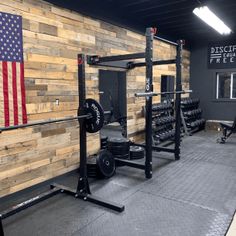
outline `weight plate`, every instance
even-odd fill
[[[126,145],[129,144],[129,140],[124,138],[111,138],[108,140],[108,144],[111,144],[109,145],[115,146],[120,145],[118,146],[122,145]]]
[[[125,146],[111,146],[108,144],[109,149],[114,150],[129,150],[129,145]]]
[[[128,153],[130,152],[119,153],[121,152],[111,152],[113,156],[122,156],[130,154]]]
[[[144,151],[144,148],[137,146],[130,146],[130,152],[135,152],[133,153],[137,152],[141,152]]]
[[[127,147],[117,147],[119,146],[112,147],[108,145],[108,149],[112,151],[119,152],[128,152],[129,150],[129,146]]]
[[[86,131],[90,133],[94,133],[97,132],[103,127],[104,123],[104,111],[102,107],[96,100],[92,99],[86,99],[84,105],[84,113],[92,116],[91,118],[87,119],[85,119],[85,123]],[[79,114],[79,109],[78,112]]]
[[[129,154],[125,154],[127,155],[114,155],[115,158],[124,159],[129,159]]]
[[[113,147],[108,146],[108,149],[112,151],[119,152],[128,152],[129,151],[129,147],[123,147],[119,148]]]
[[[105,150],[101,150],[97,156],[97,163],[100,174],[104,177],[111,177],[115,172],[115,161],[113,156],[110,151]]]
[[[121,152],[116,151],[112,151],[108,150],[114,155],[125,155],[129,154],[129,151]]]
[[[107,141],[108,140],[108,136],[101,136],[100,140],[101,139],[102,140],[106,140]]]

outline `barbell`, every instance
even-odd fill
[[[102,107],[96,100],[90,98],[85,100],[83,107],[84,113],[84,115],[80,115],[80,108],[78,108],[77,112],[77,116],[58,119],[49,120],[45,121],[37,122],[26,124],[17,125],[5,127],[0,127],[0,133],[4,131],[13,130],[22,128],[35,126],[48,124],[62,122],[74,120],[84,120],[86,129],[87,132],[92,133],[98,132],[103,126],[104,125],[105,115],[108,114],[112,114],[112,112],[110,111],[104,111]]]
[[[175,94],[181,94],[192,93],[192,90],[182,90],[178,91],[164,92],[155,93],[157,92],[147,92],[135,93],[135,96],[138,97],[150,97],[162,95]]]

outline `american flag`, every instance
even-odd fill
[[[0,126],[8,126],[22,124],[27,123],[26,104],[25,97],[24,72],[23,51],[22,28],[22,18],[23,17],[6,13],[0,12]]]

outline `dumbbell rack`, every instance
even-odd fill
[[[157,104],[153,104],[152,109],[153,116],[152,125],[153,129],[153,133],[152,137],[154,146],[157,146],[163,143],[164,143],[168,146],[166,142],[171,141],[172,142],[175,135],[175,131],[174,126],[175,118],[171,115],[173,115],[173,107],[170,101],[169,101]]]
[[[183,130],[187,135],[192,135],[193,133],[201,130],[204,129],[205,125],[205,119],[202,118],[202,111],[199,107],[200,100],[197,98],[192,98],[194,99],[188,98],[183,98],[181,102],[181,118],[182,122]]]

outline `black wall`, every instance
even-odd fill
[[[112,122],[116,122],[119,118],[128,116],[127,115],[127,103],[126,82],[126,72],[119,71],[99,70],[99,84],[100,98],[100,102],[104,110],[111,110],[113,111],[113,115],[111,121]]]
[[[200,44],[198,43],[194,43],[191,48],[190,67],[190,87],[193,91],[192,97],[196,97],[200,98],[200,106],[203,110],[203,117],[208,120],[233,120],[236,115],[236,101],[220,101],[216,100],[216,73],[223,71],[236,71],[236,67],[229,70],[221,69],[208,69],[207,60],[207,56],[208,42]]]

